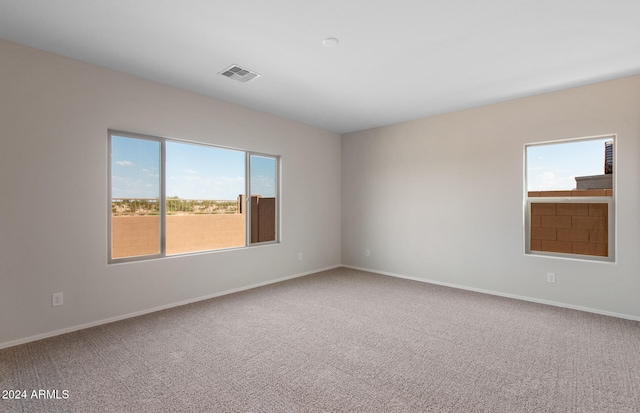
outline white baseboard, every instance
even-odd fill
[[[316,273],[341,267],[341,265],[336,265],[315,270],[283,277],[263,282],[224,291],[169,304],[126,314],[66,328],[32,336],[7,342],[0,343],[0,349],[6,348],[64,334],[84,329],[114,322],[155,312],[171,308],[189,304],[221,296],[264,286]]]
[[[336,265],[283,277],[267,281],[194,298],[122,315],[70,327],[7,342],[0,343],[0,349],[6,348],[51,337],[122,320],[192,303],[251,289],[333,269],[343,267],[393,277],[465,290],[548,305],[582,311],[636,321],[640,321],[640,317],[626,314],[612,312],[591,308],[512,294],[482,289],[410,276],[367,268],[348,265]]]
[[[443,286],[470,291],[520,300],[581,311],[635,321],[640,321],[640,317],[627,314],[618,313],[580,306],[565,303],[557,302],[512,294],[482,289],[427,279],[409,276],[366,268],[347,265],[342,265],[342,267],[383,275]]]

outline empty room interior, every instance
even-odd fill
[[[211,2],[0,1],[0,411],[193,411],[640,412],[640,29],[638,1],[439,1]]]

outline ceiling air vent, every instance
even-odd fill
[[[237,65],[232,65],[224,70],[218,73],[219,74],[227,77],[241,82],[247,82],[251,80],[261,76],[259,73],[241,67]]]

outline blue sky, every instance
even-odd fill
[[[124,138],[112,136],[112,198],[159,198],[160,190],[160,143],[154,141]]]
[[[600,175],[604,173],[605,142],[612,138],[603,139],[583,140],[541,145],[527,146],[527,175],[528,191],[553,190],[568,190],[575,189],[576,185],[575,176]]]
[[[167,189],[166,193],[168,197],[177,196],[183,199],[201,199],[230,200],[237,199],[238,195],[245,192],[245,156],[244,152],[205,146],[185,144],[173,142],[167,142],[166,176],[167,182]]]
[[[245,191],[245,152],[200,145],[179,143],[169,141],[166,145],[166,197],[177,196],[184,199],[234,200]],[[160,142],[112,136],[112,197],[117,198],[159,198],[160,178]],[[276,162],[274,158],[252,156],[252,173],[251,192],[266,197],[275,197]]]
[[[263,197],[276,197],[276,185],[277,167],[276,160],[273,158],[251,155],[251,194],[257,194]]]
[[[166,168],[167,196],[185,199],[235,200],[245,189],[245,152],[201,145],[167,142],[167,164]],[[550,190],[568,190],[576,188],[575,176],[602,175],[604,164],[604,143],[611,138],[603,139],[583,140],[541,145],[527,146],[527,191]],[[158,198],[160,185],[160,142],[112,136],[112,197],[117,198]],[[251,193],[269,197],[276,196],[276,163],[275,158],[251,156]]]

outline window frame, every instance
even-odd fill
[[[280,214],[281,182],[281,156],[260,152],[256,152],[243,149],[219,145],[124,131],[108,129],[107,138],[108,159],[107,166],[107,250],[108,264],[134,262],[189,255],[213,253],[280,243],[280,225],[281,219]],[[244,194],[245,232],[245,242],[243,246],[170,254],[167,254],[166,223],[166,204],[167,200],[166,187],[166,142],[238,151],[244,153],[245,171]],[[151,141],[160,143],[160,176],[159,181],[160,189],[159,210],[160,223],[159,236],[160,252],[156,254],[151,254],[118,258],[113,258],[112,209],[113,196],[112,191],[113,181],[113,136]],[[251,171],[250,160],[252,156],[256,156],[274,159],[275,163],[275,237],[273,241],[251,242]]]
[[[616,259],[616,230],[617,224],[616,218],[617,176],[617,158],[618,136],[614,133],[601,135],[548,141],[525,144],[523,154],[524,160],[523,183],[523,250],[525,256],[533,256],[557,258],[586,261],[615,263]],[[529,179],[528,156],[528,147],[547,146],[557,144],[595,140],[602,140],[610,138],[613,142],[612,159],[613,163],[612,180],[612,196],[582,196],[530,197],[528,186]],[[607,203],[608,224],[607,229],[608,243],[607,256],[602,256],[582,254],[545,251],[531,250],[531,203],[564,203],[568,204],[583,203]]]

